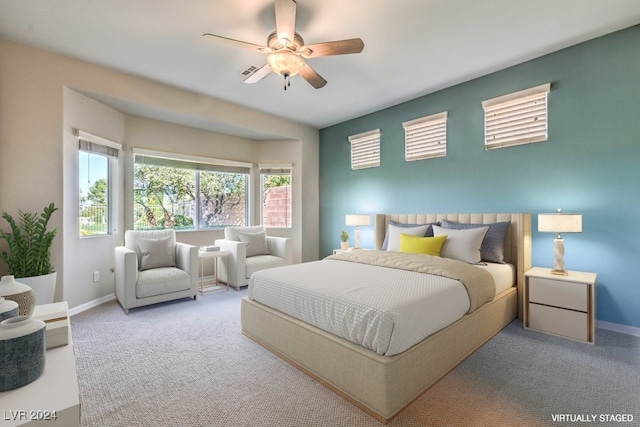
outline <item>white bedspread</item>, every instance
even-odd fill
[[[462,317],[469,309],[469,299],[463,283],[444,277],[371,265],[335,260],[322,260],[260,271],[253,274],[250,281],[248,294],[249,298],[385,356],[391,356],[402,352]]]

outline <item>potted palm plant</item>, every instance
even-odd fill
[[[348,249],[349,234],[344,230],[343,230],[340,235],[341,243],[341,249],[344,250]]]
[[[57,210],[53,203],[49,203],[40,214],[19,211],[19,217],[17,222],[9,213],[3,212],[2,216],[9,224],[11,231],[7,232],[0,230],[0,237],[6,241],[9,248],[9,252],[4,251],[0,254],[0,258],[6,262],[8,267],[8,274],[13,276],[21,282],[29,286],[34,290],[37,304],[53,303],[57,276],[50,262],[52,243],[58,229],[48,230],[48,224],[52,214]]]

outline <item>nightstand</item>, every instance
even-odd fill
[[[361,250],[373,250],[371,249],[366,249],[364,248],[356,249],[352,247],[351,247],[347,249],[333,249],[333,254],[344,253],[353,252]]]
[[[595,344],[595,291],[597,274],[585,272],[571,271],[565,276],[552,274],[550,268],[534,267],[525,273],[524,329],[531,329],[594,344]]]

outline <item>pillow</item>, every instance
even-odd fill
[[[138,242],[141,252],[141,261],[139,267],[139,271],[156,268],[165,267],[175,267],[175,245],[172,244],[172,236],[168,237],[155,239],[138,238]]]
[[[400,241],[399,248],[400,252],[424,254],[435,256],[440,256],[441,249],[447,237],[446,235],[435,237],[423,237],[413,236],[402,233],[400,235]]]
[[[246,233],[255,233],[266,232],[264,225],[259,225],[255,226],[229,226],[224,228],[225,240],[241,241],[238,235],[239,232]]]
[[[388,226],[387,239],[388,237],[386,248],[383,243],[383,250],[394,251],[399,251],[400,235],[402,233],[415,236],[425,237],[428,230],[431,226],[430,224],[418,225],[413,225],[401,224],[395,225],[390,223]]]
[[[400,223],[393,221],[389,221],[389,225],[392,225],[404,228],[411,228],[426,225],[436,225],[439,223],[413,224],[406,224]],[[383,241],[382,250],[387,250],[389,239],[389,233],[388,230]],[[426,231],[425,237],[433,237],[433,232],[430,226]]]
[[[238,231],[237,235],[240,241],[246,244],[246,257],[250,257],[258,255],[269,255],[270,253],[268,248],[266,236],[266,232],[264,231],[256,233],[247,233]]]
[[[487,225],[490,227],[483,241],[481,248],[481,259],[488,262],[505,263],[504,258],[504,250],[506,238],[510,223],[510,221],[487,224],[461,224],[443,220],[441,225],[446,228],[457,229],[465,229],[482,227]]]
[[[454,259],[473,264],[478,264],[481,260],[480,250],[483,240],[489,229],[489,226],[459,230],[446,228],[438,226],[433,226],[434,236],[442,236],[446,234],[447,238],[441,250],[441,256]]]

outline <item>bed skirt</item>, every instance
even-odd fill
[[[386,423],[508,324],[517,317],[518,300],[517,288],[513,287],[499,294],[490,302],[402,353],[390,357],[382,356],[247,298],[242,299],[241,316],[243,333],[250,338],[348,400],[380,421]]]

